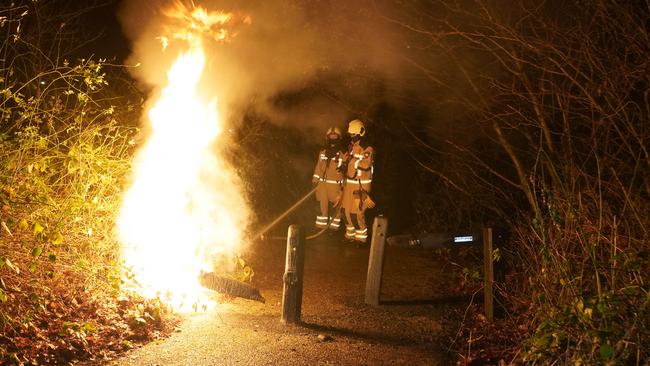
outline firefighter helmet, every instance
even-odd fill
[[[328,140],[339,139],[341,138],[341,133],[339,128],[335,127],[331,127],[327,130],[326,135],[326,137]]]
[[[364,125],[364,124],[361,120],[357,119],[356,119],[349,122],[348,133],[351,135],[355,135],[364,136],[366,132]]]

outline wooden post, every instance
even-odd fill
[[[484,309],[486,318],[488,322],[492,322],[494,318],[493,295],[493,285],[494,281],[493,264],[492,251],[493,253],[492,228],[483,228],[483,242],[484,264]]]
[[[286,324],[295,324],[300,323],[302,298],[304,264],[305,252],[305,235],[300,225],[291,225],[288,230],[285,269],[283,280],[284,284],[283,288],[282,311],[281,321]]]
[[[371,305],[375,306],[379,305],[379,300],[381,287],[382,275],[384,260],[384,254],[386,239],[386,234],[388,223],[388,219],[385,217],[380,215],[375,218],[373,225],[373,232],[370,249],[366,284],[365,295],[365,303]]]

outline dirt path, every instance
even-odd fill
[[[263,242],[248,256],[256,273],[254,282],[267,300],[266,304],[240,299],[222,306],[216,311],[191,315],[183,323],[180,331],[165,340],[152,343],[131,351],[122,358],[108,363],[114,365],[439,365],[445,364],[440,322],[451,305],[435,304],[424,300],[436,295],[431,293],[444,269],[435,263],[433,253],[391,248],[387,249],[382,298],[389,304],[376,307],[365,305],[363,299],[369,249],[348,244],[339,238],[326,236],[307,243],[302,314],[304,324],[300,326],[285,326],[280,321],[285,242],[279,241]]]

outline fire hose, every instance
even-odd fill
[[[200,284],[204,287],[214,291],[232,296],[256,301],[265,302],[265,300],[260,293],[258,289],[246,283],[218,275],[213,272],[206,273],[202,272],[199,277]],[[254,238],[267,238],[263,235],[276,225],[288,215],[294,211],[316,191],[317,187],[315,187],[306,194],[293,205],[274,220],[265,226],[252,237]],[[306,238],[307,239],[312,239],[322,234],[329,227],[327,226],[320,231]],[[272,237],[269,239],[286,239],[286,237]],[[338,209],[338,204],[335,208]]]
[[[269,237],[265,236],[266,232],[267,232],[276,225],[283,219],[287,216],[294,211],[307,200],[310,196],[314,194],[318,187],[317,186],[307,193],[301,198],[293,205],[286,210],[274,220],[265,226],[254,235],[253,238],[269,239],[276,240],[286,240],[286,236],[277,236]],[[326,231],[331,223],[327,223],[329,224],[323,228],[319,231],[305,238],[307,240],[313,239],[319,236]],[[332,209],[337,210],[341,209],[340,208],[340,202]]]

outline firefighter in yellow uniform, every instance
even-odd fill
[[[312,183],[317,184],[316,194],[316,198],[319,202],[320,213],[316,218],[316,227],[321,228],[328,227],[333,230],[339,230],[341,223],[339,207],[342,193],[343,177],[343,165],[345,157],[345,152],[343,148],[341,132],[338,128],[334,127],[327,130],[326,137],[326,147],[320,150],[318,160],[315,167],[313,176]]]
[[[349,122],[348,131],[350,138],[350,143],[347,154],[347,166],[341,207],[345,211],[346,223],[346,231],[345,235],[346,239],[365,243],[368,236],[368,230],[365,220],[365,210],[375,206],[369,195],[371,188],[373,169],[374,150],[372,146],[366,145],[362,138],[366,133],[365,127],[362,121],[356,119]],[[356,227],[352,220],[353,214],[356,219]]]

